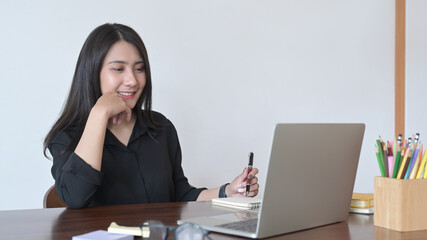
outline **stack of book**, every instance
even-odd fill
[[[374,212],[374,195],[371,193],[353,193],[351,202],[350,211],[350,212],[354,213],[369,214],[373,214]]]

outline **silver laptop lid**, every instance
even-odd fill
[[[257,238],[261,238],[305,229],[342,221],[347,219],[364,133],[365,124],[325,124],[278,124],[275,130],[272,149],[264,187],[263,202],[261,207],[257,230]]]

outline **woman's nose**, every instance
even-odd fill
[[[124,82],[125,85],[128,86],[133,86],[137,85],[137,80],[134,72],[132,71],[128,71],[128,72],[125,77]]]

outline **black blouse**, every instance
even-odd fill
[[[144,119],[143,124],[136,122],[129,141],[128,146],[123,145],[107,128],[105,139],[102,158],[101,172],[94,169],[73,152],[64,152],[72,140],[73,132],[67,130],[58,135],[48,148],[53,157],[53,165],[51,171],[55,180],[56,190],[62,201],[74,209],[89,206],[142,203],[183,201],[192,201],[196,200],[201,191],[207,188],[196,188],[190,185],[184,174],[181,164],[181,151],[176,129],[170,121],[159,113],[153,112],[154,121],[160,123],[160,127],[156,127]]]

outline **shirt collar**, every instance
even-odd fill
[[[152,137],[152,138],[156,139],[159,133],[158,134],[158,129],[155,127],[156,126],[149,121],[148,121],[147,117],[144,116],[141,122],[137,118],[137,122],[136,122],[131,136],[129,142],[130,143],[146,133]]]
[[[141,136],[147,133],[153,140],[157,140],[156,139],[159,134],[158,130],[154,124],[150,121],[149,122],[148,118],[144,112],[141,121],[138,118],[136,121],[130,137],[128,145],[130,144]],[[106,133],[105,142],[106,145],[116,145],[118,140],[116,138],[111,131],[107,129]]]

